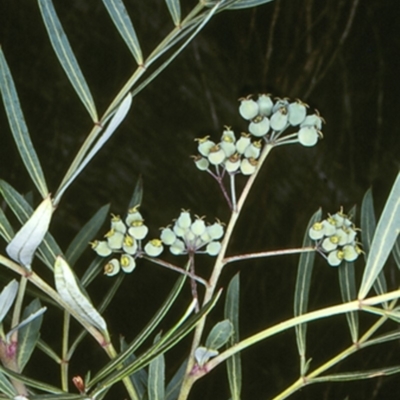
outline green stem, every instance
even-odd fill
[[[61,367],[61,384],[64,391],[68,392],[68,372],[69,360],[68,351],[69,333],[70,319],[70,315],[65,309],[64,311],[63,327],[62,344]]]

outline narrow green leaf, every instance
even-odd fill
[[[48,230],[53,211],[52,201],[49,194],[35,210],[29,218],[23,225],[13,238],[6,248],[7,254],[15,261],[29,270],[31,270],[31,264],[34,256],[39,246],[42,242]]]
[[[83,75],[61,24],[55,10],[51,0],[38,0],[41,13],[46,28],[52,45],[62,67],[83,104],[94,122],[98,122],[98,116],[94,102],[88,86]]]
[[[294,298],[294,316],[299,316],[307,312],[308,306],[309,294],[312,274],[315,258],[315,252],[309,252],[305,253],[301,253],[299,261]],[[307,324],[302,324],[295,327],[297,345],[300,358],[300,365],[301,375],[304,375],[306,372],[305,368],[306,364],[306,338]],[[308,224],[303,240],[303,247],[313,246],[313,242],[309,235],[309,230],[313,224],[321,220],[322,212],[320,208],[311,218]]]
[[[30,323],[23,327],[19,330],[18,341],[18,352],[17,356],[18,364],[21,372],[29,360],[39,338],[40,334],[40,328],[42,323],[43,317],[41,314],[40,316],[31,321]],[[32,314],[36,312],[41,308],[41,304],[38,299],[34,299],[25,309],[23,313],[23,319],[27,318]]]
[[[133,25],[122,0],[103,0],[103,3],[107,9],[108,12],[119,32],[135,59],[138,65],[143,65],[143,58],[142,53],[138,39]]]
[[[187,364],[187,360],[185,360],[181,365],[174,375],[171,380],[168,384],[166,390],[166,395],[165,400],[177,400],[180,393],[180,389],[186,372]]]
[[[358,299],[364,299],[373,285],[383,268],[386,261],[394,245],[399,233],[400,225],[400,173],[399,173],[390,193],[379,221],[373,238],[360,289],[358,295]]]
[[[19,221],[23,224],[26,222],[33,213],[33,209],[21,195],[6,182],[0,179],[0,193],[2,194],[5,201]],[[56,258],[58,255],[62,255],[62,251],[51,234],[48,231],[39,247],[39,253],[40,257],[47,266],[52,270]]]
[[[132,195],[129,204],[129,209],[133,208],[134,207],[139,206],[142,204],[143,194],[143,179],[140,175],[137,181]]]
[[[393,256],[397,265],[398,269],[400,269],[400,237],[396,240],[395,244],[393,248]]]
[[[169,11],[174,22],[175,26],[179,26],[181,21],[181,13],[180,0],[165,0]]]
[[[150,363],[149,366],[148,383],[147,387],[148,391],[148,396],[149,400],[165,400],[165,360],[162,354],[153,359]],[[161,339],[158,335],[153,343],[155,344]]]
[[[206,344],[205,345],[208,349],[217,350],[225,344],[227,343],[232,334],[233,330],[233,326],[231,322],[227,319],[217,323],[212,329],[209,334],[206,340]]]
[[[4,374],[0,372],[0,393],[3,393],[11,398],[14,398],[17,394],[16,390]]]
[[[224,313],[225,318],[229,319],[233,326],[233,332],[229,340],[229,345],[230,347],[239,342],[239,310],[240,288],[240,284],[239,273],[237,273],[230,282],[227,290]],[[241,396],[242,378],[242,373],[240,351],[227,359],[226,364],[231,397],[232,400],[240,400]]]
[[[235,10],[240,9],[257,7],[257,6],[265,4],[274,0],[233,0],[231,5],[227,5],[225,9],[231,10]],[[204,4],[208,7],[210,7],[215,5],[219,2],[214,0],[215,1],[208,1]]]
[[[19,285],[17,281],[14,279],[8,283],[3,289],[0,294],[0,323],[1,323],[11,307],[16,297],[18,290]]]
[[[68,262],[72,267],[82,254],[88,247],[89,242],[93,239],[98,232],[102,226],[109,212],[110,205],[108,204],[99,209],[85,225],[81,229],[72,241],[68,247],[65,254],[66,258]]]
[[[12,238],[15,234],[13,229],[2,209],[1,207],[0,209],[0,235],[4,238],[6,242],[10,242]]]
[[[338,269],[341,294],[343,302],[349,302],[356,299],[356,287],[355,274],[354,263],[350,262],[343,262]],[[358,312],[348,312],[346,316],[349,327],[352,340],[353,343],[357,343],[358,339],[359,321]]]
[[[20,104],[14,83],[12,77],[2,50],[0,45],[0,90],[11,130],[17,147],[27,171],[42,197],[45,198],[48,194],[47,184],[41,167],[39,159],[36,153],[27,128]]]
[[[61,364],[62,360],[48,344],[39,338],[37,342],[37,348],[47,355],[48,356],[58,364]]]

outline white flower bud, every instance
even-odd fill
[[[261,141],[255,141],[248,146],[244,154],[245,157],[248,158],[252,158],[256,159],[259,157],[261,150],[262,145]]]
[[[121,219],[119,215],[112,215],[111,224],[111,229],[117,232],[121,232],[121,233],[125,234],[126,230],[127,229],[125,224]]]
[[[206,228],[206,226],[204,220],[200,218],[197,218],[192,224],[190,229],[195,235],[200,236],[205,232]]]
[[[244,158],[241,162],[240,169],[243,175],[250,175],[254,173],[256,169],[257,165],[257,160],[256,160],[252,158]]]
[[[212,240],[216,240],[220,239],[223,235],[224,233],[224,229],[221,223],[220,222],[216,222],[211,225],[207,227],[207,232],[209,236]],[[205,241],[206,242],[209,240]]]
[[[317,240],[321,239],[324,235],[324,226],[322,222],[315,222],[309,230],[309,235],[312,240]]]
[[[260,119],[254,120],[249,124],[249,132],[253,135],[257,137],[261,137],[267,134],[270,128],[270,122],[268,118],[266,117],[261,117]]]
[[[206,250],[207,254],[211,256],[215,256],[219,254],[221,247],[221,243],[219,242],[213,241],[207,244]]]
[[[153,239],[147,243],[144,248],[145,253],[150,256],[152,257],[156,257],[160,255],[163,251],[164,247],[163,249],[162,241],[158,239]]]
[[[180,228],[186,229],[189,228],[192,222],[191,217],[189,212],[187,211],[182,210],[178,219],[176,222]]]
[[[135,254],[137,250],[137,243],[135,239],[131,236],[129,235],[125,235],[122,247],[123,251],[131,255]]]
[[[328,256],[328,262],[330,266],[339,266],[342,261],[344,256],[343,251],[339,250],[335,250],[335,251],[330,252]]]
[[[358,257],[359,253],[359,248],[358,250],[357,246],[351,245],[345,245],[343,248],[344,259],[349,262],[355,261]]]
[[[276,112],[277,111],[282,108],[286,111],[287,111],[289,105],[289,101],[286,99],[280,99],[278,98],[272,109],[272,114]]]
[[[128,212],[125,222],[128,227],[131,226],[133,221],[143,221],[143,218],[140,212],[138,211],[137,206],[132,208],[128,211]]]
[[[270,96],[265,94],[261,94],[258,98],[257,103],[259,107],[259,114],[268,117],[272,114],[273,102]]]
[[[131,256],[127,254],[123,254],[120,259],[120,265],[122,269],[125,273],[129,273],[133,271],[134,270],[136,266],[136,262],[134,258]]]
[[[274,113],[270,119],[270,125],[272,130],[279,132],[286,128],[286,127],[288,123],[288,113],[286,108],[282,107],[281,107],[276,111]]]
[[[108,244],[110,248],[114,250],[118,250],[121,249],[124,237],[124,234],[120,232],[114,231],[112,228],[105,236],[107,239]]]
[[[324,226],[324,232],[325,236],[331,236],[335,234],[337,229],[336,222],[332,217],[330,217],[328,218],[322,222]]]
[[[108,276],[113,276],[117,274],[120,270],[120,264],[118,260],[116,259],[111,259],[104,267],[104,274]]]
[[[165,229],[162,229],[161,235],[160,237],[162,241],[165,245],[170,245],[174,243],[176,239],[176,235],[172,229],[168,228],[163,228]]]
[[[224,128],[226,128],[223,132],[222,136],[221,137],[221,142],[231,143],[235,143],[236,142],[236,138],[234,133],[230,128],[226,127]]]
[[[112,252],[112,250],[108,244],[108,242],[106,241],[98,241],[96,240],[91,244],[93,249],[98,255],[102,257],[106,257],[109,256]]]
[[[237,152],[240,154],[244,154],[245,151],[247,147],[251,144],[251,140],[250,135],[247,134],[243,132],[239,140],[237,141],[236,146]]]
[[[240,155],[237,153],[236,153],[232,155],[232,156],[225,160],[225,169],[230,173],[236,172],[239,169],[240,165]]]
[[[170,246],[170,252],[175,255],[180,255],[185,253],[185,245],[183,241],[179,239],[176,239],[174,243]]]
[[[200,154],[204,156],[208,156],[210,150],[215,144],[214,142],[209,140],[209,136],[206,136],[206,137],[194,140],[198,141],[198,150]]]
[[[299,125],[301,123],[305,120],[307,111],[306,106],[302,103],[298,101],[297,102],[291,103],[288,107],[288,122],[293,126]]]
[[[229,157],[233,155],[236,151],[236,147],[234,143],[222,141],[219,145],[222,150],[224,151],[225,157]]]
[[[338,244],[340,239],[335,235],[334,235],[324,239],[321,245],[322,249],[327,252],[337,249]]]
[[[308,126],[309,127],[313,127],[317,129],[315,130],[321,130],[322,128],[323,119],[320,115],[316,114],[311,114],[313,115],[308,115],[301,124],[300,127],[304,127]]]
[[[316,128],[311,126],[305,126],[300,129],[298,133],[298,137],[299,143],[306,147],[311,147],[315,145],[318,142],[319,134]]]
[[[239,109],[239,112],[242,117],[247,120],[251,120],[257,116],[259,112],[259,108],[258,103],[251,99],[242,99],[241,102]]]
[[[145,238],[148,232],[148,227],[145,225],[143,220],[135,220],[137,221],[133,221],[131,225],[132,225],[128,230],[129,235],[130,235],[137,240],[141,240]]]
[[[209,162],[214,165],[217,165],[222,164],[226,157],[224,150],[218,145],[214,145],[210,150],[208,157]]]
[[[207,170],[209,167],[209,163],[208,159],[205,158],[200,156],[193,156],[194,161],[197,168],[202,171]]]

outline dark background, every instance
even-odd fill
[[[157,227],[167,225],[184,207],[196,214],[227,221],[229,213],[215,183],[208,175],[197,170],[189,156],[197,151],[193,138],[210,135],[217,141],[225,124],[231,125],[237,133],[247,128],[237,111],[239,97],[252,93],[268,92],[281,97],[299,98],[318,109],[327,122],[323,129],[324,139],[316,147],[286,146],[273,151],[238,224],[230,254],[300,246],[308,220],[319,206],[325,213],[360,205],[365,191],[372,185],[377,213],[381,209],[399,169],[399,106],[400,34],[398,26],[399,6],[395,0],[297,0],[278,0],[255,9],[227,12],[217,15],[168,69],[135,98],[130,113],[116,134],[66,193],[50,229],[64,250],[84,223],[102,205],[110,201],[113,213],[124,214],[137,178],[142,175],[144,182],[144,201],[141,209],[154,237],[158,234]],[[53,192],[91,127],[91,121],[70,85],[51,48],[36,2],[0,0],[0,41],[14,78],[26,120],[50,188]],[[58,13],[101,114],[136,67],[133,60],[100,1],[82,1],[54,2]],[[221,282],[223,287],[237,271],[241,270],[241,336],[245,337],[291,316],[297,256],[243,263],[227,268]],[[105,315],[116,340],[119,333],[131,340],[161,303],[177,277],[172,273],[141,261],[136,271],[126,279]],[[294,332],[288,332],[243,352],[244,399],[265,399],[273,397],[298,377],[298,361]],[[400,396],[399,376],[395,376],[352,383],[321,384],[305,388],[292,399],[388,399]],[[137,2],[125,0],[126,6],[135,26],[145,57],[173,27],[164,2],[160,0]],[[341,316],[310,324],[308,353],[314,368],[350,344],[345,318]],[[15,148],[4,111],[0,111],[0,176],[23,194],[33,189]],[[314,309],[340,302],[337,270],[317,259],[309,307]],[[399,354],[398,342],[385,347],[364,351],[334,368],[332,372],[370,369],[398,364]],[[226,399],[229,395],[223,366],[195,385],[191,399]],[[81,346],[77,360],[71,363],[71,376],[96,370],[106,360],[99,350],[88,352],[88,346]],[[27,371],[41,379],[57,379],[58,371],[51,362],[47,368],[38,350]],[[47,321],[55,314],[46,316],[43,336],[56,347],[62,330]],[[179,364],[189,345],[188,341],[166,357],[171,368],[168,377]],[[110,282],[101,275],[89,290],[96,304]],[[211,265],[210,259],[198,260],[198,274],[208,277]],[[90,249],[76,267],[78,275],[82,274],[93,256]],[[389,263],[387,277],[391,288],[397,288],[396,268]],[[182,1],[184,13],[196,2]],[[211,322],[221,319],[221,309],[217,308]],[[190,294],[188,289],[182,307],[188,303]],[[372,318],[365,318],[365,328]]]

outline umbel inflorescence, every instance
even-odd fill
[[[340,211],[334,214],[319,222],[314,223],[312,227],[309,230],[309,235],[312,240],[316,241],[317,249],[327,260],[330,266],[339,266],[343,260],[350,262],[355,261],[362,252],[362,251],[357,240],[357,232],[358,230],[348,216],[344,214],[342,208]]]

